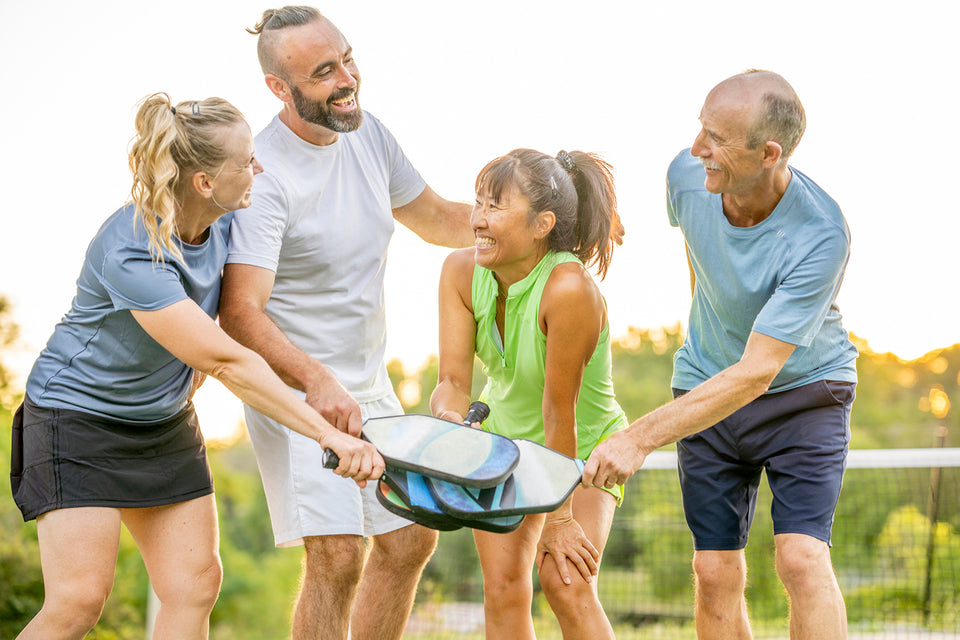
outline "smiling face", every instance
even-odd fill
[[[227,159],[213,180],[213,201],[226,211],[232,211],[248,207],[251,203],[251,195],[254,176],[262,172],[263,168],[254,155],[254,141],[248,125],[243,121],[224,127],[222,136],[224,148],[227,154]]]
[[[720,85],[709,94],[704,104],[700,115],[701,129],[691,149],[691,154],[700,159],[706,171],[705,188],[712,193],[744,194],[754,190],[760,182],[764,169],[764,145],[750,150],[747,141],[754,118],[756,103],[751,93],[732,83]]]
[[[363,114],[358,101],[360,75],[353,57],[352,48],[336,27],[327,20],[317,20],[307,24],[288,29],[279,45],[285,76],[293,106],[300,118],[309,123],[339,133],[356,130],[362,122]]]
[[[475,236],[475,263],[495,272],[500,280],[508,285],[525,277],[547,252],[546,237],[552,227],[552,212],[542,212],[531,217],[529,202],[514,185],[504,189],[498,201],[488,193],[478,194],[470,220]]]

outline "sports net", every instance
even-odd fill
[[[865,640],[921,638],[927,640],[960,639],[960,448],[851,451],[834,525],[832,557],[847,607],[850,637]],[[604,559],[599,587],[600,597],[620,639],[694,639],[691,568],[692,542],[682,512],[674,452],[660,452],[649,457],[642,470],[628,482],[624,504],[616,515]],[[405,637],[421,639],[482,638],[482,582],[470,531],[463,530],[441,534],[440,546],[449,552],[436,554],[425,572],[413,617]],[[787,638],[787,602],[773,565],[774,552],[769,487],[762,481],[754,521],[746,552],[749,571],[747,595],[755,638]],[[534,615],[540,640],[561,637],[544,596],[536,591]]]

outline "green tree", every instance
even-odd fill
[[[24,524],[20,513],[13,500],[9,482],[0,482],[0,529],[5,533],[0,538],[0,638],[14,637],[39,609],[43,600],[43,588],[35,523]],[[4,434],[0,439],[0,468],[6,470],[10,468],[11,441],[10,436],[13,412],[19,404],[21,396],[12,387],[12,374],[0,359],[0,433]],[[18,328],[11,318],[11,305],[5,297],[0,296],[0,354],[15,343],[18,335]]]
[[[892,353],[875,353],[864,340],[854,337],[861,354],[858,363],[859,382],[851,420],[852,426],[852,445],[856,448],[921,448],[934,446],[937,427],[943,425],[956,434],[960,428],[960,411],[946,407],[946,413],[941,417],[930,397],[960,404],[960,344],[932,351],[915,360],[903,360]]]

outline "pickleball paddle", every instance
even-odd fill
[[[519,451],[516,444],[508,438],[465,425],[482,421],[490,411],[485,404],[474,402],[462,425],[430,416],[415,414],[370,418],[363,423],[361,437],[370,442],[377,448],[388,466],[476,488],[492,487],[505,481],[519,461]],[[324,451],[323,466],[329,468],[336,468],[340,461],[330,449]]]
[[[580,482],[584,463],[529,440],[518,439],[513,441],[518,447],[520,453],[518,465],[504,482],[492,487],[483,488],[469,487],[430,477],[426,478],[426,482],[442,512],[465,521],[553,511],[564,503]]]
[[[517,529],[524,519],[524,515],[494,516],[487,518],[476,518],[469,520],[460,519],[444,512],[437,503],[427,484],[427,478],[414,472],[394,468],[388,470],[380,480],[378,499],[383,496],[402,504],[406,511],[391,510],[397,514],[428,527],[440,530],[450,530],[464,526],[497,533],[505,533]],[[382,485],[386,485],[390,491],[385,491]]]
[[[427,527],[440,531],[450,531],[460,529],[462,525],[454,519],[441,512],[435,515],[424,511],[418,512],[403,501],[398,493],[394,491],[381,479],[378,483],[376,495],[379,502],[384,508],[394,514]]]

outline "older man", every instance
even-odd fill
[[[254,183],[253,206],[233,221],[220,310],[222,326],[239,341],[260,353],[289,385],[303,393],[307,401],[340,430],[359,435],[362,417],[403,413],[386,373],[383,280],[387,249],[397,219],[430,243],[464,247],[474,241],[468,222],[470,206],[441,199],[424,183],[386,127],[359,106],[360,77],[350,44],[339,30],[311,6],[267,10],[253,32],[258,34],[258,54],[268,87],[283,104],[279,114],[256,138],[256,152],[266,169]],[[259,464],[278,547],[304,543],[306,561],[293,623],[293,638],[344,638],[380,640],[400,637],[411,609],[416,585],[436,542],[436,533],[387,513],[375,500],[375,482],[363,490],[322,468],[319,446],[247,407],[246,420]],[[364,538],[372,539],[367,559]]]
[[[709,92],[700,115],[701,128],[692,148],[679,154],[668,170],[668,212],[671,223],[683,230],[691,272],[693,299],[687,339],[675,357],[673,401],[646,415],[596,448],[586,465],[583,483],[605,487],[624,482],[654,449],[677,440],[685,515],[693,534],[697,631],[701,638],[751,638],[745,598],[746,566],[744,552],[761,474],[765,469],[772,492],[777,571],[790,596],[790,638],[846,638],[846,614],[829,555],[830,533],[846,460],[850,411],[855,392],[857,352],[843,328],[835,301],[849,256],[849,232],[838,205],[809,178],[787,163],[805,128],[805,113],[793,88],[778,74],[753,70],[723,81]]]

